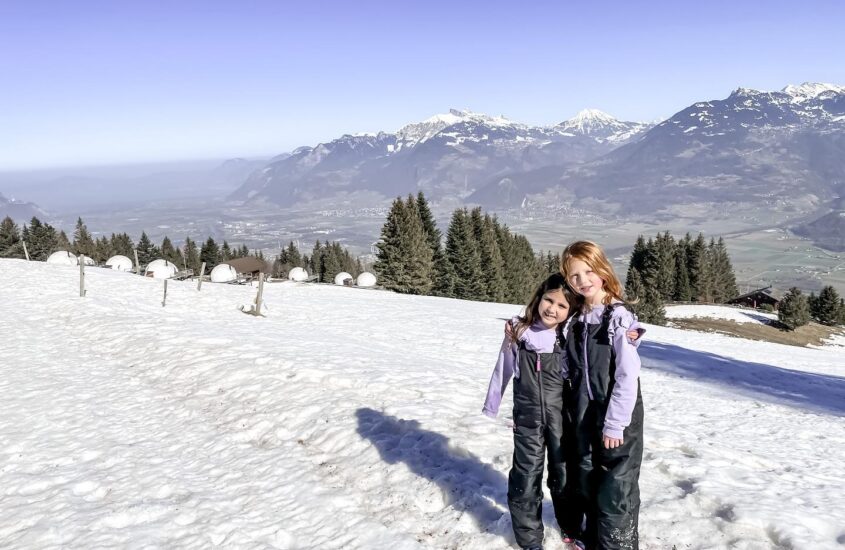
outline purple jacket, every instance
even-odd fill
[[[505,336],[499,352],[498,359],[493,371],[489,385],[486,399],[482,412],[489,417],[496,418],[502,398],[512,377],[519,378],[519,372],[516,357],[519,346],[512,342],[509,336]],[[538,321],[524,331],[519,340],[525,343],[526,349],[540,353],[553,353],[556,339],[556,330],[548,328]],[[510,321],[513,323],[519,319],[515,317]]]
[[[632,343],[626,336],[626,332],[631,329],[638,330],[641,336],[645,331],[638,323],[633,313],[623,307],[615,307],[611,316],[608,330],[610,339],[616,356],[615,379],[614,387],[609,399],[603,430],[605,436],[621,439],[625,428],[630,424],[632,414],[637,398],[638,383],[641,366],[641,362],[637,350],[641,337]],[[578,321],[600,325],[605,306],[597,305],[586,312],[578,314]],[[568,369],[564,358],[562,369],[565,377],[568,377]],[[584,354],[585,366],[587,363],[586,348]]]
[[[609,331],[617,357],[616,376],[616,385],[612,394],[605,419],[604,433],[611,437],[622,438],[622,430],[630,424],[631,416],[636,399],[640,362],[636,349],[639,345],[645,329],[641,327],[633,314],[625,308],[616,307],[611,317]],[[489,384],[485,402],[482,411],[485,416],[496,418],[505,391],[512,377],[519,378],[519,373],[515,358],[519,347],[505,335]],[[538,321],[521,335],[520,341],[524,341],[527,349],[541,353],[553,353],[556,336],[555,329],[550,329]],[[598,306],[586,315],[586,319],[591,323],[601,322],[602,306]],[[635,341],[626,338],[626,332],[631,329],[639,331],[640,337]],[[567,378],[568,374],[564,354],[561,366],[561,376]],[[577,317],[584,321],[585,315],[581,314]],[[510,323],[514,323],[519,319],[515,316]],[[631,385],[634,390],[631,398]],[[567,323],[576,318],[572,316]]]

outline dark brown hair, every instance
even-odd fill
[[[556,273],[548,277],[536,290],[528,304],[526,305],[524,314],[519,317],[513,329],[512,338],[514,342],[518,341],[523,332],[528,328],[537,320],[539,313],[539,305],[542,298],[547,292],[559,290],[563,292],[565,299],[569,305],[569,316],[576,312],[582,298],[569,288],[563,275]]]

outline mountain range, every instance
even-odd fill
[[[588,108],[569,120],[547,127],[530,126],[501,117],[456,110],[405,126],[397,132],[343,136],[327,143],[303,147],[278,157],[251,174],[229,198],[238,201],[265,201],[285,206],[304,201],[360,191],[376,192],[387,198],[423,189],[433,200],[448,198],[494,208],[515,207],[537,201],[585,206],[610,213],[649,214],[678,204],[725,202],[771,203],[788,200],[802,207],[821,204],[845,193],[845,86],[807,83],[773,92],[739,88],[723,99],[697,102],[656,125],[620,121],[600,111]]]
[[[0,220],[8,216],[19,223],[28,223],[33,216],[38,217],[43,219],[47,216],[46,212],[33,203],[20,201],[13,198],[9,200],[0,192]]]
[[[552,165],[573,165],[594,159],[634,139],[649,128],[648,124],[619,121],[597,110],[585,110],[572,119],[550,127],[531,126],[500,117],[454,109],[421,122],[409,124],[394,133],[345,135],[328,143],[298,148],[288,155],[277,157],[264,167],[252,173],[243,185],[229,197],[235,201],[265,201],[282,205],[290,205],[307,200],[323,198],[344,192],[373,191],[388,197],[423,190],[433,199],[452,198],[464,200],[495,178],[508,174],[525,172]]]

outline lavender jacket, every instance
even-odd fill
[[[486,399],[482,412],[489,417],[493,418],[497,416],[503,395],[512,377],[519,378],[519,371],[516,357],[519,346],[511,341],[511,337],[505,336],[499,352],[498,359],[493,371],[489,385]],[[540,353],[553,353],[556,339],[556,330],[548,328],[538,321],[524,331],[519,340],[525,343],[526,349]],[[515,317],[511,321],[512,325],[519,319]]]
[[[609,321],[608,334],[616,356],[614,387],[609,399],[602,435],[617,439],[622,439],[624,430],[630,423],[633,410],[636,403],[641,362],[637,351],[641,338],[633,342],[626,336],[627,330],[638,330],[641,336],[646,330],[639,325],[634,314],[623,307],[615,307]],[[589,311],[580,313],[577,317],[579,321],[591,324],[601,324],[605,305],[592,306]],[[569,376],[567,365],[564,357],[562,368],[564,378]],[[589,370],[586,349],[584,349],[584,361]]]
[[[610,319],[609,335],[616,354],[616,383],[612,392],[606,415],[603,434],[621,440],[624,428],[629,426],[637,395],[638,380],[641,364],[636,350],[645,331],[632,313],[623,307],[616,307]],[[512,377],[520,377],[516,357],[518,346],[505,336],[491,377],[485,402],[482,411],[487,416],[493,418],[497,416],[502,398]],[[524,342],[527,349],[541,353],[549,353],[553,351],[556,337],[555,330],[547,328],[541,322],[537,322],[521,334],[520,341]],[[595,324],[600,323],[604,306],[596,306],[589,313],[577,315],[579,320]],[[633,342],[626,336],[627,330],[637,330],[641,336]],[[561,374],[564,379],[569,376],[564,354],[561,366]],[[568,320],[567,325],[577,317],[573,316]],[[515,316],[510,323],[514,323],[519,319]],[[566,335],[568,326],[562,332]]]

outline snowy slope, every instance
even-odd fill
[[[507,411],[491,422],[479,413],[505,319],[520,309],[516,306],[397,295],[380,291],[287,283],[266,286],[266,319],[245,315],[236,308],[253,300],[255,288],[223,285],[169,282],[167,307],[161,307],[162,281],[90,268],[87,273],[88,297],[79,299],[76,268],[1,259],[0,333],[0,547],[51,548],[233,547],[240,548],[452,548],[483,550],[514,547],[505,505],[506,481],[512,444]],[[845,537],[842,457],[845,453],[844,348],[803,349],[651,326],[644,344],[642,384],[646,408],[646,453],[642,476],[641,549],[841,548]],[[547,549],[562,548],[555,529],[547,530]]]
[[[777,314],[764,312],[751,309],[726,306],[712,305],[671,305],[666,307],[666,316],[668,319],[683,318],[706,318],[728,320],[738,323],[766,323],[767,321],[777,319]]]

